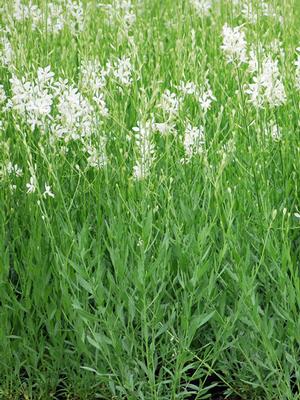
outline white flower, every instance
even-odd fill
[[[47,25],[52,32],[56,34],[58,33],[64,28],[65,22],[64,10],[60,4],[49,3],[48,6],[48,10]]]
[[[66,9],[67,11],[66,20],[70,28],[71,32],[75,35],[80,32],[84,31],[84,18],[83,5],[81,1],[72,0],[68,0]]]
[[[199,16],[208,16],[212,7],[212,1],[210,0],[190,0],[191,5],[192,5]]]
[[[58,113],[56,117],[56,122],[52,127],[52,131],[59,137],[64,137],[66,141],[71,139],[76,140],[80,138],[91,136],[95,129],[97,122],[94,109],[87,99],[80,93],[77,87],[69,84],[65,81],[60,80],[60,81],[56,83],[56,95],[58,100],[57,107]]]
[[[106,139],[107,138],[101,137],[99,143],[97,147],[93,146],[90,145],[86,146],[86,151],[89,155],[87,159],[88,165],[94,168],[96,168],[101,169],[106,166],[108,161],[105,148],[106,144]]]
[[[129,0],[114,0],[112,4],[104,5],[107,9],[108,13],[109,21],[110,24],[117,24],[122,26],[125,32],[129,30],[136,20],[136,16],[133,10],[132,2]]]
[[[179,110],[180,102],[180,101],[176,94],[169,91],[170,90],[165,90],[162,95],[161,100],[159,106],[162,110],[171,116],[177,114]]]
[[[9,67],[12,63],[14,54],[13,51],[12,47],[10,42],[6,36],[0,38],[0,63],[2,63],[4,65]]]
[[[278,60],[274,60],[270,57],[266,57],[262,63],[260,72],[255,76],[253,78],[252,82],[246,88],[245,92],[250,96],[250,100],[255,106],[259,108],[264,107],[266,103],[271,107],[276,107],[281,105],[285,103],[286,99],[286,95],[284,86],[282,82],[278,65]]]
[[[101,116],[106,117],[107,117],[109,113],[106,104],[104,97],[105,96],[101,93],[96,93],[93,97],[94,102],[97,104],[97,108]]]
[[[55,197],[54,193],[52,193],[50,185],[46,184],[45,185],[45,190],[43,194],[44,197],[48,197],[46,196],[54,198]]]
[[[158,132],[162,135],[167,135],[167,134],[175,132],[175,125],[172,123],[168,122],[165,122],[161,123],[153,123],[153,131],[157,131]]]
[[[53,75],[50,70],[50,66],[44,69],[40,68],[38,70],[38,77],[34,82],[27,81],[24,76],[21,80],[13,74],[10,80],[12,93],[12,107],[24,120],[27,123],[31,126],[32,130],[37,126],[41,128],[44,127],[46,119],[50,117],[51,110],[53,102],[53,95],[51,92],[49,85],[51,85]]]
[[[4,103],[7,97],[6,98],[6,94],[4,88],[2,84],[0,84],[0,104]]]
[[[133,169],[133,177],[136,179],[141,179],[147,177],[150,173],[150,169],[155,157],[154,156],[155,149],[151,139],[153,126],[153,122],[148,120],[145,124],[138,122],[136,127],[132,128],[135,133],[135,139],[138,150],[138,159]]]
[[[196,84],[193,82],[186,82],[180,81],[180,83],[177,89],[185,95],[189,95],[197,93],[196,92]]]
[[[252,73],[258,72],[261,60],[265,58],[265,50],[261,44],[262,43],[259,43],[255,46],[253,45],[252,44],[249,52],[248,67],[249,72]]]
[[[108,69],[102,68],[100,62],[97,60],[83,60],[81,64],[80,70],[81,80],[81,86],[86,90],[90,91],[94,94],[97,93],[105,87],[106,83],[106,78],[109,72]]]
[[[276,141],[280,140],[281,136],[282,136],[281,132],[281,128],[272,120],[271,120],[267,127],[265,134],[270,135],[273,140]]]
[[[257,22],[259,13],[257,7],[254,7],[253,4],[245,3],[242,8],[242,15],[250,22],[254,24]]]
[[[37,71],[37,81],[39,85],[44,86],[51,86],[53,81],[54,74],[51,70],[51,68],[52,67],[48,66],[44,68],[39,67]]]
[[[32,176],[31,175],[29,183],[26,184],[27,189],[27,193],[34,193],[36,190],[36,178]]]
[[[203,146],[205,142],[204,132],[204,128],[202,126],[196,127],[195,127],[190,124],[188,124],[185,131],[184,140],[184,146],[186,157],[188,161],[192,156],[197,154],[201,154],[203,150]]]
[[[214,96],[212,91],[208,80],[206,80],[205,84],[197,90],[197,98],[201,108],[205,114],[211,106],[212,102],[216,100],[215,96]]]
[[[16,20],[20,22],[27,20],[31,20],[31,27],[34,31],[41,22],[43,17],[41,9],[36,5],[32,4],[31,0],[29,1],[28,5],[22,4],[20,0],[16,0],[14,3],[14,15],[13,15]]]
[[[226,56],[228,63],[235,62],[239,64],[247,62],[246,49],[247,44],[245,38],[245,34],[241,27],[237,26],[232,28],[225,24],[222,29],[223,41],[221,48],[224,52]]]
[[[132,65],[129,57],[123,56],[124,57],[118,59],[114,64],[113,70],[112,71],[113,75],[121,84],[125,86],[129,86],[132,82],[131,73],[132,75]]]
[[[16,175],[14,176],[19,177],[23,175],[23,172],[21,168],[16,164],[14,165],[10,162],[9,162],[6,167],[6,170],[9,175]]]

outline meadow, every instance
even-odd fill
[[[300,399],[300,88],[300,0],[51,0],[0,0],[0,398],[6,400],[89,400],[175,400],[179,399],[246,400],[295,400]]]

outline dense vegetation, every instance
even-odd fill
[[[300,138],[299,134],[300,60],[299,0],[102,0],[35,1],[1,0],[0,22],[0,399],[117,399],[142,400],[226,398],[233,399],[291,400],[300,399],[300,235]]]

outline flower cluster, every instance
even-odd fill
[[[184,143],[183,141],[185,152],[185,158],[181,161],[185,162],[189,161],[194,155],[200,154],[203,152],[203,148],[205,141],[204,130],[203,126],[195,127],[188,123],[185,131],[184,138]]]
[[[242,14],[246,20],[247,20],[251,23],[255,24],[261,16],[262,17],[268,17],[277,18],[281,23],[281,17],[272,4],[270,4],[263,0],[261,0],[261,1],[255,4],[255,7],[253,3],[246,2],[242,4]]]
[[[152,139],[153,130],[152,121],[147,121],[144,123],[138,121],[137,126],[132,129],[135,133],[135,141],[138,151],[138,158],[133,168],[133,178],[139,180],[144,178],[149,175],[151,166],[154,160],[154,151],[155,153],[154,145]]]
[[[107,10],[109,18],[109,22],[114,25],[119,23],[120,25],[120,22],[127,32],[129,30],[134,23],[136,19],[136,15],[133,10],[133,6],[131,1],[129,0],[116,0],[111,4],[107,5]]]
[[[212,1],[210,0],[190,0],[191,4],[194,8],[197,14],[202,17],[203,16],[208,16],[210,13],[212,6]]]
[[[12,108],[30,125],[32,130],[34,130],[36,126],[45,131],[46,127],[46,122],[50,115],[53,102],[53,96],[52,91],[54,74],[51,71],[49,66],[45,68],[38,68],[36,80],[31,81],[27,80],[26,77],[20,79],[14,74],[10,80],[12,93]]]
[[[239,66],[239,64],[247,62],[246,49],[247,45],[245,37],[245,33],[240,26],[233,27],[233,28],[225,24],[222,29],[223,43],[221,47],[225,54],[228,63],[236,62]]]
[[[11,64],[13,60],[14,55],[12,47],[10,42],[6,35],[0,38],[0,63],[5,66],[9,67]]]
[[[207,78],[205,81],[203,85],[198,86],[193,82],[190,81],[186,82],[180,81],[180,83],[178,87],[178,89],[183,95],[184,96],[193,95],[197,100],[201,109],[205,114],[211,107],[212,102],[216,100],[215,96],[214,96],[209,82]]]
[[[170,117],[174,116],[178,114],[181,101],[181,99],[177,97],[178,96],[174,93],[170,92],[168,89],[163,92],[159,106],[166,114]]]
[[[57,2],[50,2],[46,4],[47,10],[42,9],[36,4],[35,4],[30,0],[28,4],[24,4],[21,0],[16,0],[14,3],[13,20],[19,23],[24,23],[29,22],[32,30],[36,30],[44,23],[44,15],[47,15],[47,29],[56,35],[61,32],[65,26],[68,26],[72,33],[75,34],[84,30],[84,11],[82,1],[68,0],[63,6],[63,2],[55,3]]]
[[[132,83],[132,66],[131,61],[129,57],[123,56],[123,57],[116,60],[113,66],[112,71],[114,77],[121,85],[128,86]]]
[[[253,77],[252,82],[248,85],[246,85],[245,92],[249,95],[251,103],[258,108],[264,107],[265,105],[269,105],[271,107],[276,107],[281,105],[285,103],[286,99],[286,95],[284,86],[282,81],[281,76],[278,65],[278,60],[273,60],[271,56],[267,56],[262,60],[262,64],[257,72],[256,76]]]

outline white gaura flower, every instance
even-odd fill
[[[8,67],[13,63],[14,53],[11,44],[9,40],[5,35],[4,37],[0,38],[0,63]]]
[[[185,157],[186,155],[185,161],[190,161],[191,157],[197,154],[201,154],[203,151],[203,146],[205,142],[205,139],[204,130],[203,126],[195,127],[188,123],[188,124],[185,131],[184,137],[184,141],[183,143],[185,151]]]
[[[22,171],[21,167],[20,167],[16,164],[13,165],[11,162],[9,162],[6,167],[6,170],[9,175],[16,175],[14,176],[19,177],[23,175],[23,171]]]
[[[184,95],[191,95],[196,93],[197,88],[195,83],[190,81],[186,82],[182,81],[180,81],[179,86],[176,88]]]
[[[97,106],[98,111],[101,116],[106,117],[109,115],[108,108],[107,108],[103,93],[96,93],[93,97],[93,99]]]
[[[4,87],[1,83],[0,85],[0,104],[3,104],[6,100],[7,97],[5,92]]]
[[[36,79],[32,81],[26,80],[26,78],[19,79],[16,75],[13,74],[10,80],[12,93],[12,109],[23,118],[26,123],[30,125],[33,131],[35,127],[44,128],[46,121],[51,119],[50,116],[53,102],[52,83],[53,74],[49,66],[44,69],[39,67],[37,74],[38,75]]]
[[[88,145],[84,148],[88,154],[87,162],[89,166],[95,168],[100,169],[104,168],[107,164],[108,163],[108,159],[106,153],[106,139],[105,137],[101,137],[99,142],[96,147],[96,145]]]
[[[34,193],[36,191],[37,185],[36,178],[32,176],[31,175],[29,183],[26,184],[27,189],[27,193]]]
[[[34,31],[36,29],[38,25],[42,22],[43,17],[41,9],[35,4],[33,4],[31,0],[30,0],[28,4],[22,4],[21,0],[16,0],[14,3],[14,11],[13,16],[16,20],[20,22],[28,20],[31,20],[31,27]]]
[[[170,122],[164,122],[160,123],[154,122],[152,126],[153,127],[153,131],[157,131],[158,132],[162,135],[164,136],[165,135],[176,132],[175,125],[174,123]]]
[[[231,27],[226,24],[222,28],[223,43],[221,47],[227,59],[227,63],[237,62],[235,63],[239,64],[247,62],[246,49],[247,45],[244,32],[241,26]]]
[[[180,100],[175,93],[170,92],[169,90],[165,90],[162,95],[159,106],[163,111],[171,116],[178,114],[180,104]]]
[[[197,99],[201,108],[204,113],[206,113],[211,107],[212,102],[216,100],[215,96],[214,96],[208,80],[206,80],[204,85],[203,85],[198,89],[197,90]]]
[[[51,31],[55,34],[61,32],[64,27],[65,23],[65,17],[63,8],[61,4],[56,4],[52,2],[48,4],[48,8],[47,25],[48,26],[50,31]]]
[[[281,129],[278,125],[274,120],[271,120],[268,125],[265,132],[266,135],[271,137],[272,140],[276,141],[280,140],[282,136]]]
[[[112,69],[112,73],[115,78],[123,85],[125,86],[129,86],[132,82],[132,76],[131,78],[132,72],[132,66],[131,61],[129,57],[123,56],[124,57],[118,59],[114,64]]]
[[[147,177],[150,173],[150,169],[153,162],[155,158],[155,149],[152,140],[153,121],[147,121],[146,123],[142,123],[138,122],[136,127],[132,128],[135,133],[135,141],[138,151],[138,158],[134,167],[133,168],[133,179],[139,180]]]
[[[52,67],[48,66],[44,68],[39,67],[37,70],[37,83],[41,86],[46,86],[51,87],[53,83],[54,74],[51,70],[51,68]]]
[[[242,13],[243,17],[251,23],[255,24],[257,22],[259,14],[258,8],[253,6],[253,4],[249,3],[244,3],[242,7]]]
[[[216,99],[212,92],[208,79],[205,79],[205,83],[199,87],[193,82],[186,82],[180,81],[180,85],[176,88],[185,96],[187,95],[191,95],[195,96],[198,101],[201,108],[204,112],[205,113],[211,107],[211,103],[216,100]]]
[[[192,6],[200,17],[209,15],[212,7],[212,1],[210,0],[190,0],[190,2]]]
[[[57,110],[58,112],[55,118],[55,122],[52,126],[53,133],[67,141],[74,140],[90,136],[94,133],[97,122],[96,114],[94,108],[87,99],[81,94],[76,86],[70,84],[66,81],[61,80],[56,82]]]
[[[265,50],[260,42],[256,45],[251,45],[251,47],[249,51],[248,65],[248,69],[250,73],[253,73],[258,72],[260,65],[261,61],[265,58]]]
[[[109,72],[109,68],[103,68],[98,60],[82,60],[80,68],[81,86],[85,91],[90,91],[95,94],[102,90],[106,85],[106,79]]]
[[[46,199],[47,196],[53,198],[56,196],[54,194],[51,190],[51,186],[47,184],[45,184],[45,189],[43,193],[43,195]]]
[[[83,31],[84,29],[84,16],[83,5],[81,1],[72,0],[68,0],[66,7],[66,22],[69,26],[72,33],[75,35]]]
[[[286,102],[286,95],[284,86],[281,79],[281,76],[278,65],[278,60],[273,60],[270,56],[265,58],[262,62],[261,68],[257,75],[253,77],[252,83],[251,83],[245,87],[245,92],[250,96],[250,100],[255,107],[261,108],[268,104],[271,107],[276,107],[281,105]]]
[[[280,18],[280,17],[276,11],[273,5],[262,0],[261,5],[262,15],[268,17],[272,17],[276,18],[276,17]]]
[[[136,19],[136,15],[134,12],[132,2],[129,0],[114,0],[112,4],[105,5],[101,4],[98,6],[106,7],[108,14],[108,19],[110,24],[116,24],[121,25],[127,32],[134,23]]]

